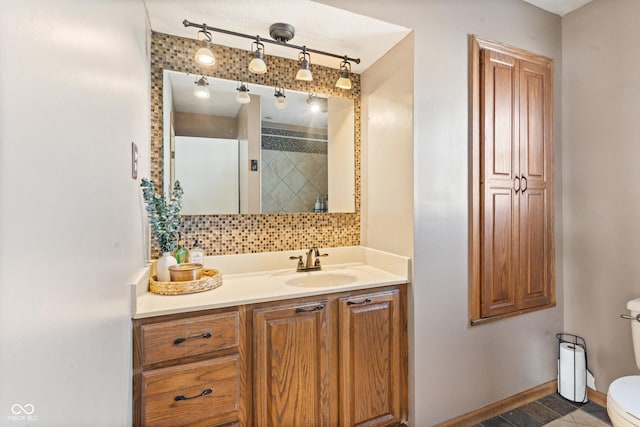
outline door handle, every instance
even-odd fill
[[[521,177],[522,183],[521,190],[523,194],[527,189],[528,185],[527,179],[524,175]]]
[[[322,305],[318,305],[314,307],[307,309],[301,308],[297,308],[295,309],[295,313],[308,313],[320,311],[324,309],[324,306]]]
[[[521,181],[520,183],[520,178],[516,176],[514,179],[514,189],[516,194],[520,191]]]
[[[351,301],[347,301],[347,305],[358,305],[362,304],[366,305],[372,302],[370,298],[367,298],[359,302]]]
[[[175,396],[174,401],[179,401],[195,399],[201,397],[203,397],[212,393],[214,391],[210,388],[208,388],[204,390],[199,394],[194,396],[186,397],[182,395]]]
[[[204,338],[211,338],[212,334],[208,332],[202,334],[183,338],[179,338],[175,339],[173,343],[174,345],[178,345],[186,341],[191,339]]]

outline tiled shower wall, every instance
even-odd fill
[[[319,129],[317,134],[310,131],[301,131],[262,126],[261,163],[262,179],[261,184],[262,206],[261,213],[314,212],[315,202],[319,197],[326,197],[328,192],[327,135],[326,129]]]
[[[235,215],[200,215],[182,216],[182,233],[188,247],[192,246],[195,239],[200,241],[207,255],[217,255],[303,249],[311,246],[332,247],[356,245],[360,244],[360,210],[361,180],[360,175],[361,153],[361,123],[360,76],[354,73],[351,78],[354,89],[347,91],[336,88],[335,83],[338,77],[338,70],[312,64],[314,82],[302,82],[293,80],[298,67],[297,61],[266,55],[268,74],[257,76],[246,71],[249,58],[248,51],[213,44],[212,49],[216,57],[216,64],[211,67],[198,66],[193,59],[193,54],[198,46],[197,40],[153,32],[151,43],[151,177],[156,183],[157,188],[162,188],[163,164],[162,75],[164,69],[188,73],[241,81],[275,87],[282,87],[304,92],[312,92],[322,95],[354,99],[355,117],[355,141],[356,213],[243,214]],[[152,244],[152,254],[157,255],[156,245]]]

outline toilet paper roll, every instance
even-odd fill
[[[558,363],[558,391],[560,395],[569,400],[576,402],[587,402],[586,389],[586,358],[585,351],[582,347],[569,343],[560,343],[560,353]]]

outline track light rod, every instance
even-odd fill
[[[361,61],[360,58],[352,58],[345,55],[339,55],[319,50],[309,48],[309,47],[293,45],[286,42],[282,42],[260,36],[255,36],[218,28],[208,26],[207,24],[199,24],[193,23],[185,19],[182,24],[186,27],[192,27],[199,28],[204,31],[210,31],[250,39],[255,41],[257,37],[261,38],[259,42],[272,44],[300,50],[307,49],[305,51],[326,56],[337,58],[354,62],[358,65]]]

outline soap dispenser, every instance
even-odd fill
[[[194,246],[189,252],[189,263],[203,264],[204,258],[204,251],[199,245],[198,240],[195,240]]]

